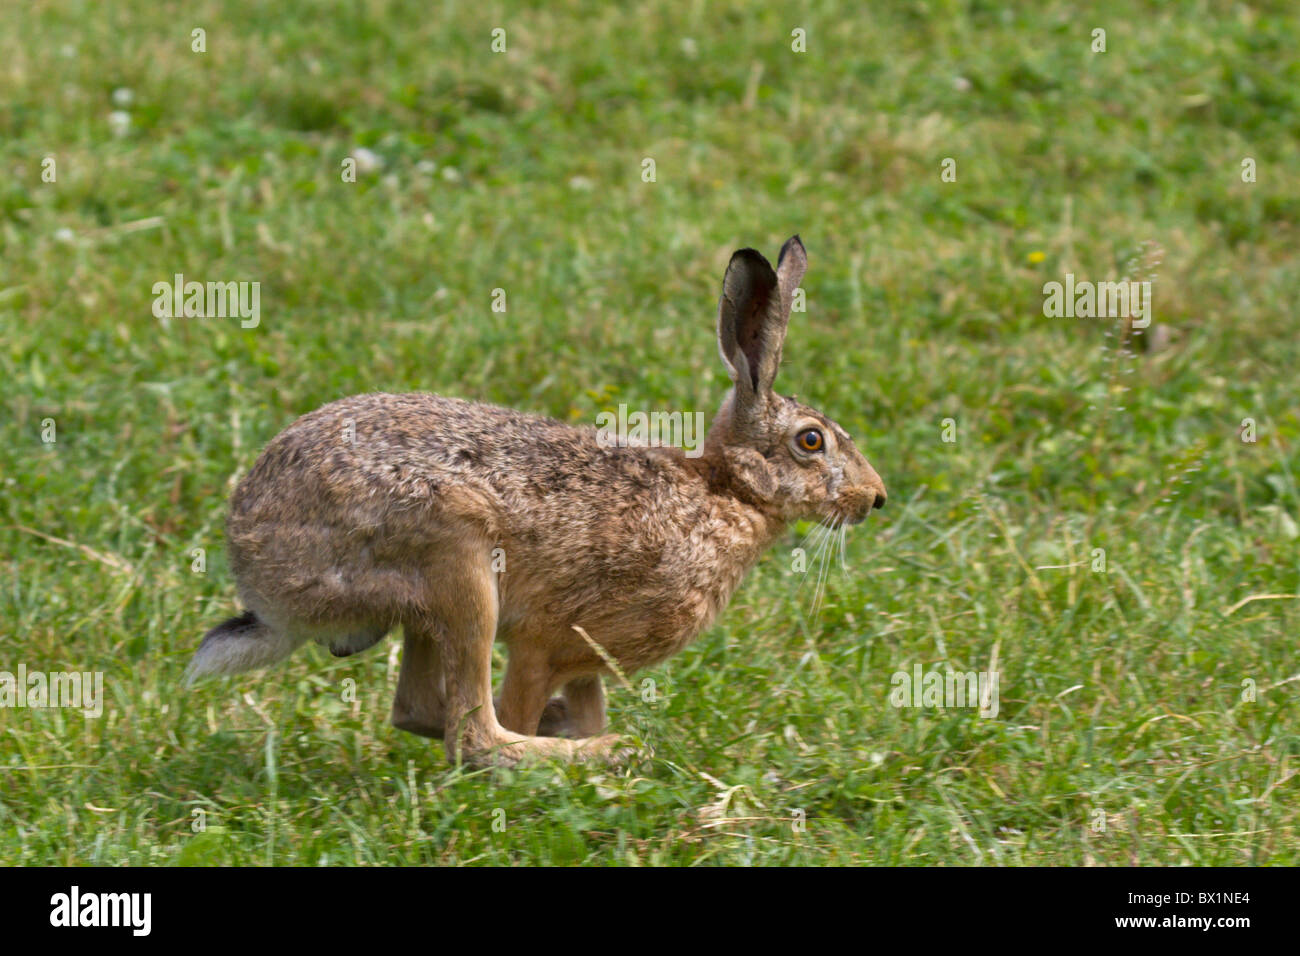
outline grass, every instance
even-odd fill
[[[0,864],[1297,864],[1300,402],[1294,304],[1300,219],[1300,16],[1289,3],[1108,3],[1085,19],[1072,4],[933,3],[766,5],[649,0],[634,17],[604,4],[32,3],[14,6],[0,41],[0,669],[103,671],[107,702],[99,720],[68,710],[0,709]],[[795,231],[810,249],[806,313],[795,314],[779,384],[853,431],[890,489],[890,508],[848,536],[847,572],[831,574],[821,616],[809,621],[812,587],[793,567],[801,527],[774,548],[713,627],[676,659],[610,689],[611,724],[654,752],[622,770],[553,766],[481,773],[447,767],[441,747],[388,726],[399,643],[338,662],[311,648],[274,671],[183,691],[178,678],[201,633],[235,608],[221,537],[226,497],[263,445],[298,414],[360,390],[433,390],[589,423],[611,406],[713,410],[727,385],[713,341],[714,302],[730,251],[750,244],[770,255]],[[1170,344],[1154,353],[1120,350],[1112,321],[1044,318],[1042,284],[1065,276],[1115,281],[1146,241],[1163,249],[1153,308]],[[199,280],[261,282],[261,321],[154,318],[152,285],[179,272]],[[1000,671],[1000,712],[890,706],[891,674],[913,668]],[[384,164],[345,184],[340,163],[363,146]],[[506,28],[507,52],[491,52],[492,28]],[[111,132],[111,111],[130,114],[124,136]],[[807,53],[791,52],[793,28],[807,30]],[[1107,29],[1107,52],[1091,52],[1093,28]],[[43,157],[56,158],[57,182],[41,181]],[[191,52],[193,28],[206,29],[206,53]]]

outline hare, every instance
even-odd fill
[[[795,290],[807,268],[805,250],[797,235],[783,245],[775,272],[763,255],[748,247],[732,255],[724,277],[717,322],[719,352],[734,386],[720,406],[697,457],[671,447],[606,447],[595,431],[486,404],[424,394],[369,394],[338,400],[298,419],[269,444],[231,497],[226,543],[245,612],[208,631],[188,668],[188,677],[234,673],[275,663],[312,638],[340,657],[367,649],[400,624],[404,649],[391,719],[397,728],[445,740],[448,757],[476,764],[513,764],[532,757],[611,758],[618,738],[605,734],[604,661],[579,629],[629,673],[677,653],[716,618],[748,570],[792,521],[811,518],[856,524],[886,501],[884,484],[847,433],[827,416],[773,391]],[[491,657],[495,639],[508,646],[508,663],[498,701],[493,700]]]

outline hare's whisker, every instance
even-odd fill
[[[805,546],[817,531],[824,527],[824,520],[822,520],[817,522],[809,532],[804,535],[800,542],[799,547]]]
[[[811,549],[810,555],[806,555],[805,566],[803,574],[803,582],[808,582],[807,574],[809,570],[816,566],[817,560],[825,540],[823,537],[817,546]]]
[[[825,525],[825,533],[818,538],[818,543],[812,555],[812,559],[806,564],[804,581],[807,581],[807,571],[818,564],[824,553],[830,537],[830,525]],[[817,588],[816,583],[820,576],[819,574],[814,576],[814,595],[813,608],[815,608],[816,602],[816,594]],[[811,613],[808,619],[811,621],[813,616]]]
[[[813,602],[811,614],[814,621],[819,617],[822,606],[825,584],[825,572],[827,563],[826,559],[828,552],[824,549],[819,556],[819,565],[816,583],[814,590]]]
[[[826,531],[826,520],[824,518],[814,525],[810,532],[805,535],[800,543],[800,548],[810,543],[808,538],[813,538],[819,531]]]
[[[815,552],[820,550],[821,545],[825,542],[830,531],[829,527],[823,523],[819,523],[817,527],[805,537],[805,542],[814,535],[818,535],[815,540],[805,545],[801,543],[801,547],[805,552],[805,557],[808,550],[811,550]],[[806,562],[804,572],[805,577],[811,564]]]
[[[820,611],[824,598],[829,566],[832,550],[830,546],[835,537],[838,526],[838,519],[830,525],[830,531],[818,553],[820,563],[814,595],[812,618],[816,619]]]
[[[832,533],[829,545],[825,559],[826,566],[823,578],[823,599],[826,587],[829,583],[830,572],[834,559],[836,548],[836,541],[839,532],[844,526],[844,520],[840,519]]]

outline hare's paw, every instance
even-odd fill
[[[572,740],[552,737],[529,737],[502,731],[491,739],[465,741],[462,758],[466,764],[482,767],[487,766],[511,767],[555,760],[568,762],[598,764],[618,764],[630,759],[636,750],[625,745],[622,737],[613,734]]]
[[[392,724],[397,729],[428,738],[442,740],[445,735],[445,728],[440,724],[425,722],[409,718],[400,718],[394,717]]]
[[[391,713],[390,722],[397,729],[421,736],[436,739],[443,739],[446,733],[442,716],[426,712],[422,713],[399,698],[395,700]]]
[[[625,736],[615,734],[602,735],[573,740],[573,759],[580,762],[599,763],[614,766],[624,765],[639,757],[640,753]]]

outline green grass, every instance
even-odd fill
[[[0,670],[103,670],[108,701],[97,721],[68,710],[0,710],[0,864],[460,864],[1297,864],[1300,402],[1294,293],[1300,286],[1300,15],[1290,3],[1109,3],[1085,18],[1070,3],[708,4],[650,0],[631,15],[601,3],[453,4],[36,2],[11,7],[0,42]],[[235,608],[221,534],[227,495],[263,445],[300,413],[359,390],[431,390],[591,423],[608,406],[713,410],[727,385],[711,331],[721,275],[732,249],[753,244],[770,256],[795,231],[809,247],[808,311],[794,316],[779,384],[852,430],[890,489],[890,508],[848,536],[847,571],[831,575],[821,618],[807,621],[813,588],[791,569],[797,528],[759,565],[718,622],[681,656],[635,678],[655,681],[655,703],[610,683],[611,728],[639,737],[651,753],[622,770],[545,766],[510,772],[449,770],[441,747],[388,726],[398,643],[338,662],[311,648],[274,671],[183,691],[178,678],[201,633]],[[1065,276],[1114,281],[1144,241],[1163,248],[1153,306],[1172,343],[1159,353],[1118,353],[1112,322],[1044,318],[1042,284]],[[1000,714],[889,706],[893,671],[987,668],[1000,670]],[[151,286],[179,272],[201,280],[260,280],[262,321],[153,318]],[[381,155],[384,168],[343,184],[339,164],[359,146]],[[107,121],[117,88],[132,90],[129,132],[116,138]],[[190,52],[192,28],[207,29],[207,53]],[[57,158],[57,183],[40,181],[44,156]],[[793,28],[807,29],[808,53],[791,52]],[[1258,422],[1257,443],[1237,437],[1244,417]],[[1089,51],[1094,27],[1107,29],[1107,52]],[[1242,183],[1242,158],[1257,160],[1258,182]],[[508,53],[489,50],[496,26],[506,28]],[[492,289],[507,290],[508,312],[491,311]],[[957,182],[940,181],[943,158],[957,160]]]

